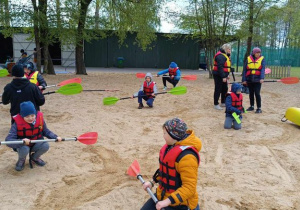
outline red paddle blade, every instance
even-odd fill
[[[278,81],[280,81],[285,84],[295,84],[299,82],[299,78],[297,77],[286,77],[288,78],[283,78]]]
[[[74,78],[60,82],[57,86],[62,86],[72,83],[81,83],[82,79],[80,78]]]
[[[137,160],[134,160],[134,161],[128,169],[127,172],[128,175],[135,177],[140,173],[140,168],[139,164]]]
[[[136,77],[139,78],[145,78],[146,74],[144,73],[136,73]]]
[[[189,80],[197,80],[197,75],[186,75],[181,77],[184,79]]]
[[[266,68],[265,70],[265,74],[270,74],[271,73],[271,69],[270,68]]]
[[[77,138],[77,140],[84,144],[88,145],[95,144],[97,142],[98,134],[97,132],[90,132],[83,134]]]

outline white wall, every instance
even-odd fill
[[[21,57],[20,49],[24,49],[28,56],[32,54],[34,50],[32,50],[36,47],[35,44],[34,40],[28,40],[30,36],[29,34],[14,34],[13,37],[13,53],[14,61],[17,62]],[[31,61],[33,60],[33,56],[32,55]]]

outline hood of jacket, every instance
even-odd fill
[[[191,146],[195,148],[199,153],[202,147],[202,143],[201,140],[197,137],[195,135],[193,130],[189,130],[186,132],[188,135],[188,137],[183,140],[176,142],[175,145],[186,146]]]
[[[30,81],[26,78],[23,78],[19,79],[12,79],[14,80],[10,83],[13,88],[18,89],[22,89],[30,84]]]
[[[145,80],[146,78],[146,77],[150,77],[151,81],[149,82],[152,82],[153,77],[151,73],[149,71],[145,76]]]
[[[238,83],[233,83],[231,87],[231,92],[232,92],[236,93],[238,90],[242,90],[242,85]]]

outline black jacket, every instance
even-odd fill
[[[218,55],[215,59],[216,63],[217,61],[218,71],[214,71],[212,72],[213,74],[221,77],[222,78],[227,78],[229,74],[228,72],[224,72],[223,68],[225,63],[227,60],[227,58],[223,55],[222,54]],[[225,53],[225,51],[221,49],[219,50],[223,53]],[[229,55],[227,54],[228,57],[230,57],[230,53]]]
[[[45,103],[45,99],[44,96],[40,90],[36,85],[31,83],[28,79],[24,78],[20,79],[13,79],[13,81],[5,86],[4,91],[2,97],[2,101],[4,105],[11,103],[11,107],[10,112],[12,117],[20,112],[20,104],[25,101],[31,101],[34,105],[37,111],[38,109],[39,111],[39,106],[41,106]]]

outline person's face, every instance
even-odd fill
[[[24,72],[27,74],[30,74],[31,70],[30,70],[26,68],[24,68]]]
[[[258,52],[254,54],[255,58],[259,58],[261,54],[262,53]]]
[[[231,54],[231,48],[227,48],[226,51],[227,54]]]
[[[146,79],[146,83],[147,81],[148,83],[152,80],[151,79],[150,77],[146,77],[145,81]]]
[[[239,90],[235,93],[237,94],[241,94],[241,90]]]
[[[34,114],[30,114],[32,115],[29,115],[25,117],[24,116],[24,121],[28,123],[33,123],[35,121],[36,117],[36,115]]]
[[[163,129],[163,136],[165,140],[167,145],[172,145],[176,143],[176,139],[175,141],[168,133],[165,127]]]

